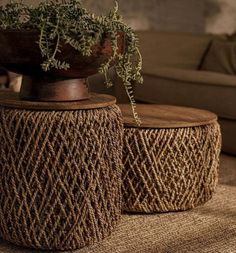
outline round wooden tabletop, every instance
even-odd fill
[[[130,105],[126,104],[120,104],[119,106],[122,112],[124,119],[124,123],[126,127],[154,128],[174,128],[191,127],[205,125],[213,123],[217,121],[217,117],[214,113],[204,110],[186,107],[173,106],[169,105],[139,104],[137,106],[137,111],[142,122],[139,127],[135,122],[132,113]]]
[[[89,109],[93,109],[102,108],[116,104],[116,100],[113,96],[102,94],[91,93],[91,95],[89,99],[79,101],[61,102],[51,102],[31,101],[21,100],[18,93],[11,92],[7,91],[0,91],[0,106],[4,106],[7,107],[20,109],[37,110],[66,110]]]

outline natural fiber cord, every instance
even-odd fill
[[[153,129],[125,128],[124,139],[123,164],[124,162],[123,183],[122,187],[123,195],[123,210],[134,212],[143,212],[147,213],[186,210],[197,206],[204,203],[211,198],[216,186],[218,179],[218,175],[219,157],[221,145],[221,139],[220,128],[217,122],[213,124],[195,127],[191,127],[171,129]]]
[[[120,218],[121,210],[121,178],[122,160],[121,162],[123,128],[121,114],[119,108],[115,105],[100,109],[68,111],[35,111],[11,109],[0,107],[0,226],[0,232],[3,238],[18,245],[43,249],[56,249],[63,250],[80,248],[100,240],[109,234]]]
[[[80,250],[71,252],[67,251],[66,253],[236,253],[236,220],[235,216],[236,204],[236,164],[229,171],[224,171],[224,177],[228,178],[229,185],[219,185],[213,197],[209,202],[202,206],[185,212],[180,212],[164,213],[152,215],[127,214],[122,216],[122,219],[118,226],[112,234],[104,240],[92,246],[84,248]],[[28,250],[24,248],[16,246],[0,239],[0,253],[56,253],[48,251],[44,252],[32,250]],[[233,182],[235,186],[231,186]]]

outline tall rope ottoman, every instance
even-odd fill
[[[221,136],[219,124],[217,122],[217,116],[211,112],[190,108],[160,105],[138,105],[137,110],[142,120],[142,124],[139,128],[134,122],[128,105],[120,105],[124,119],[124,138],[123,161],[124,165],[122,191],[123,193],[123,210],[131,212],[141,212],[148,213],[186,210],[195,207],[204,203],[210,199],[216,187],[218,179],[219,156],[221,145]]]
[[[101,240],[110,233],[120,219],[121,211],[121,185],[123,124],[120,109],[116,106],[114,97],[103,95],[92,95],[89,101],[58,103],[49,103],[21,101],[12,93],[0,93],[0,100],[0,233],[4,239],[19,245],[41,249],[67,250],[80,248]]]

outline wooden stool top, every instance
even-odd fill
[[[51,102],[31,101],[21,100],[19,97],[18,93],[11,92],[7,91],[0,91],[0,106],[4,106],[7,107],[20,109],[39,110],[66,110],[89,109],[93,109],[102,108],[116,104],[116,100],[113,96],[102,94],[91,93],[90,99],[78,101],[62,102]]]
[[[137,111],[142,122],[141,126],[137,126],[134,120],[132,115],[131,106],[127,104],[120,104],[119,106],[121,109],[124,119],[124,123],[126,127],[154,128],[174,128],[191,127],[211,124],[217,122],[217,117],[214,113],[204,110],[186,107],[172,106],[171,105],[139,104],[137,106]]]

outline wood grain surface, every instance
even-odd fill
[[[90,98],[85,100],[68,102],[45,102],[31,101],[21,100],[19,97],[19,93],[17,93],[6,91],[0,91],[0,106],[4,106],[6,107],[22,109],[37,110],[68,110],[87,109],[91,109],[102,108],[113,105],[116,103],[116,99],[112,96],[103,94],[91,93]]]
[[[186,107],[172,106],[168,105],[142,104],[137,104],[137,111],[142,122],[140,128],[172,128],[191,127],[205,125],[213,123],[217,121],[217,117],[214,113],[204,110]],[[138,127],[133,118],[133,117],[130,105],[126,104],[120,104],[119,106],[122,112],[124,118],[124,122],[126,127]]]

